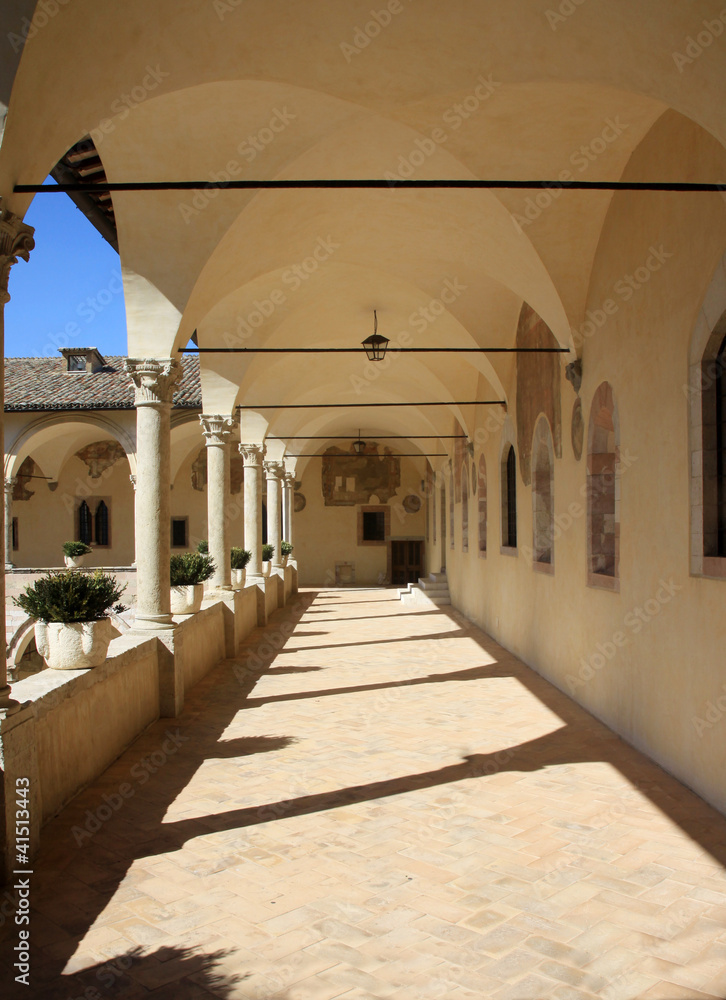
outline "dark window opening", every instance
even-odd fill
[[[514,448],[510,446],[506,463],[506,517],[504,521],[504,546],[513,548],[517,547],[516,491],[516,459]]]
[[[184,548],[188,547],[188,518],[173,518],[171,523],[172,533],[171,544],[173,548]]]
[[[109,519],[108,508],[103,499],[98,505],[95,515],[95,544],[101,546],[109,546]]]
[[[80,505],[78,511],[78,540],[88,545],[92,544],[93,536],[93,528],[91,511],[84,499]]]
[[[363,541],[385,541],[385,512],[381,511],[375,511],[373,512],[363,512]]]
[[[19,533],[18,518],[13,516],[12,521],[12,550],[17,551],[19,547]]]
[[[86,355],[68,355],[68,365],[67,370],[70,372],[86,372],[87,368],[86,359]]]
[[[723,341],[717,359],[717,376],[715,385],[716,395],[716,478],[717,523],[717,557],[726,557],[726,372],[724,368],[726,361],[726,340]]]

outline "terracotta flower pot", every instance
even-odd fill
[[[239,590],[244,588],[246,580],[246,568],[240,569],[231,569],[231,582],[233,590]]]
[[[176,615],[193,614],[200,610],[204,594],[204,584],[196,584],[194,585],[184,585],[171,587],[171,614]]]
[[[36,648],[50,669],[86,669],[98,666],[105,661],[111,639],[117,634],[108,618],[98,620],[74,623],[52,623],[36,622],[35,626]]]

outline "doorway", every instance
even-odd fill
[[[405,540],[403,541],[391,541],[391,581],[394,586],[403,586],[417,582],[423,571],[423,541],[417,541]]]

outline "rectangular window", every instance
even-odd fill
[[[385,541],[385,517],[384,512],[363,512],[363,541]]]
[[[12,521],[12,550],[17,551],[19,547],[19,533],[18,518],[13,516]]]
[[[358,545],[384,545],[390,534],[390,507],[382,506],[364,506],[358,508],[358,532],[357,541]]]
[[[172,548],[188,548],[188,518],[172,518],[171,523],[171,544]]]

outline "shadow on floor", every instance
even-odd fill
[[[448,607],[437,612],[457,625],[459,635],[474,640],[492,663],[400,681],[255,699],[248,697],[264,673],[305,672],[321,668],[272,666],[280,651],[271,652],[254,673],[240,668],[263,643],[264,630],[254,630],[236,661],[228,661],[197,685],[179,719],[158,721],[90,788],[81,793],[45,831],[33,881],[34,993],[21,986],[18,996],[36,996],[42,1000],[70,1000],[97,983],[108,962],[69,976],[62,973],[80,943],[114,897],[135,900],[134,879],[128,877],[133,861],[178,851],[192,839],[312,813],[467,780],[483,781],[497,773],[539,771],[553,765],[603,761],[618,769],[628,781],[719,862],[726,866],[726,828],[723,817],[648,759],[637,753],[597,720]],[[321,793],[200,814],[201,803],[190,817],[166,821],[167,812],[207,760],[237,758],[243,776],[245,758],[254,753],[272,753],[293,743],[295,734],[224,740],[223,735],[240,709],[282,700],[425,684],[456,683],[513,676],[562,721],[562,727],[547,735],[486,754],[474,754],[453,765]],[[100,1000],[152,996],[162,1000],[199,1000],[208,996],[231,997],[235,982],[221,966],[224,952],[195,953],[182,949],[163,949],[144,954],[139,949],[125,954],[131,965],[121,971],[134,987],[99,990]],[[186,860],[186,871],[198,878],[243,863],[232,842],[229,856],[216,861]],[[296,604],[274,614],[269,627],[278,628],[284,621],[296,626],[316,598],[314,591],[301,594]],[[0,931],[0,976],[12,983],[10,949],[16,933],[11,920]],[[172,732],[178,749],[157,767],[152,761]],[[162,924],[179,916],[159,904],[154,919]],[[122,783],[131,784],[132,793],[115,808],[117,791]],[[452,638],[451,631],[417,638]],[[192,932],[196,916],[188,914]]]

